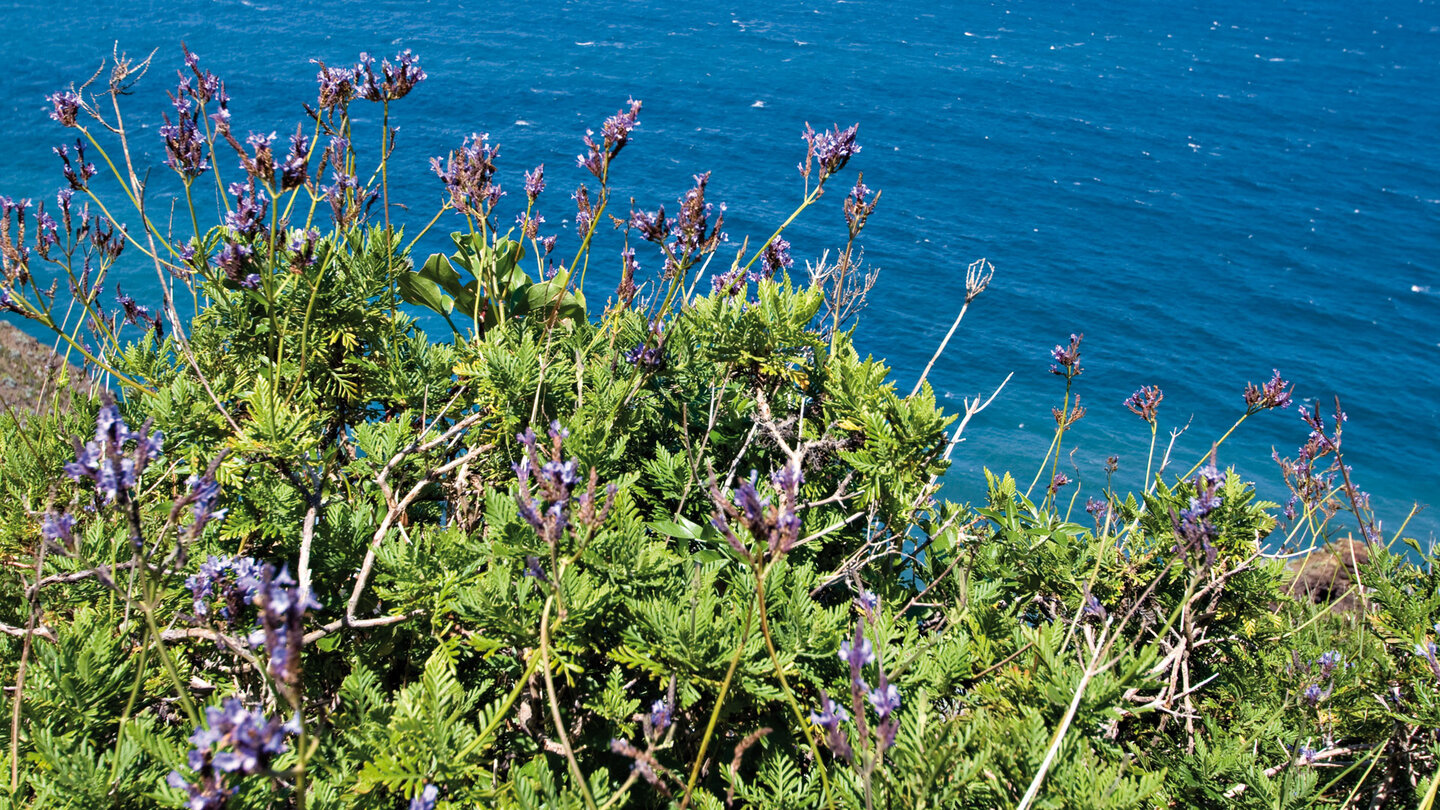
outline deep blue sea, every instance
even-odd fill
[[[1186,470],[1241,412],[1243,385],[1280,368],[1306,400],[1341,400],[1350,417],[1344,440],[1358,485],[1372,493],[1389,534],[1415,502],[1440,504],[1440,4],[1413,0],[1171,3],[929,2],[528,3],[460,2],[76,2],[0,2],[0,33],[8,66],[0,82],[0,195],[49,198],[62,180],[50,149],[68,134],[46,119],[43,95],[88,78],[116,42],[133,55],[156,49],[155,68],[127,102],[148,162],[159,164],[157,126],[185,42],[228,83],[237,130],[292,132],[314,90],[314,58],[333,64],[414,48],[430,78],[394,108],[400,131],[392,197],[421,221],[434,211],[442,190],[425,165],[475,131],[501,143],[501,176],[518,200],[522,171],[544,161],[550,186],[540,210],[574,247],[568,191],[585,178],[574,163],[582,134],[633,96],[643,100],[642,125],[613,170],[619,198],[672,205],[698,171],[711,170],[710,199],[727,202],[730,240],[765,236],[799,201],[802,126],[859,123],[862,152],[849,165],[884,196],[864,235],[865,261],[882,272],[857,333],[862,350],[890,360],[895,381],[907,392],[961,305],[966,264],[987,256],[997,273],[929,378],[950,408],[1015,374],[995,404],[971,423],[945,494],[963,500],[983,492],[982,467],[1017,470],[1027,483],[1048,444],[1064,383],[1048,373],[1050,347],[1082,331],[1084,374],[1076,384],[1089,413],[1071,433],[1063,466],[1090,496],[1102,487],[1104,456],[1119,453],[1118,485],[1139,484],[1149,431],[1121,402],[1142,383],[1164,388],[1163,425],[1190,425],[1176,445],[1177,466]],[[1252,418],[1220,452],[1272,498],[1282,494],[1270,448],[1292,455],[1307,433],[1293,409]],[[789,234],[797,259],[814,258],[844,240],[838,192],[804,215]],[[1440,533],[1440,508],[1412,520],[1409,533],[1426,542]],[[153,271],[137,267],[126,291],[142,292]],[[447,248],[439,236],[419,251]]]

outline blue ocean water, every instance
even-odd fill
[[[400,132],[392,198],[427,219],[441,193],[425,164],[477,131],[502,144],[502,180],[518,193],[522,171],[543,160],[551,186],[541,211],[568,238],[569,189],[584,178],[574,164],[580,136],[633,95],[645,101],[641,128],[615,168],[619,194],[649,208],[678,198],[696,172],[711,170],[710,198],[728,202],[727,232],[763,238],[800,198],[801,127],[859,122],[863,151],[850,165],[884,196],[864,236],[866,263],[882,272],[858,331],[861,349],[887,358],[907,391],[960,307],[967,263],[988,256],[998,272],[929,378],[950,408],[1015,374],[995,404],[972,422],[946,485],[950,498],[976,498],[983,490],[980,468],[1015,469],[1028,482],[1049,442],[1063,383],[1049,373],[1049,347],[1083,331],[1083,375],[1076,384],[1089,414],[1072,430],[1062,467],[1081,482],[1081,502],[1102,487],[1105,455],[1120,455],[1119,486],[1136,486],[1143,474],[1149,432],[1120,403],[1142,383],[1164,388],[1163,424],[1190,427],[1175,443],[1176,467],[1187,469],[1241,412],[1243,385],[1282,370],[1303,397],[1328,407],[1337,395],[1351,418],[1344,435],[1355,477],[1393,532],[1414,503],[1440,503],[1440,384],[1431,365],[1440,345],[1440,9],[1433,0],[1079,4],[1040,1],[903,4],[879,0],[809,4],[739,0],[725,4],[393,2],[312,4],[256,0],[186,4],[116,0],[105,3],[0,3],[0,33],[10,65],[0,85],[0,195],[48,197],[61,181],[51,149],[67,134],[45,118],[43,95],[89,77],[115,42],[133,55],[157,50],[154,71],[127,101],[148,161],[159,164],[158,120],[185,42],[228,82],[238,130],[292,132],[314,90],[312,59],[351,64],[361,50],[387,56],[406,46],[419,53],[430,78],[395,108]],[[1220,451],[1271,498],[1283,496],[1270,449],[1290,455],[1307,434],[1293,409],[1254,417]],[[789,235],[797,258],[815,258],[844,239],[837,193],[800,219]],[[1429,542],[1440,530],[1440,512],[1414,518],[1407,532]],[[151,271],[137,267],[126,291],[142,291]],[[439,237],[418,250],[446,249]]]

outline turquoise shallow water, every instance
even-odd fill
[[[1050,346],[1085,332],[1081,396],[1090,411],[1069,440],[1085,496],[1099,489],[1105,455],[1120,454],[1119,484],[1139,483],[1148,435],[1120,402],[1141,383],[1162,386],[1166,424],[1190,424],[1175,452],[1189,466],[1240,412],[1243,384],[1281,368],[1302,397],[1345,402],[1350,463],[1393,530],[1414,501],[1440,502],[1440,387],[1430,366],[1440,342],[1440,11],[1434,2],[1307,0],[1303,2],[1085,5],[1051,2],[898,4],[876,0],[815,4],[735,2],[694,7],[643,0],[626,4],[344,3],[223,2],[186,5],[120,0],[103,4],[0,3],[0,33],[10,66],[0,84],[0,195],[48,197],[61,181],[50,148],[64,136],[44,115],[44,94],[88,77],[115,40],[134,54],[158,48],[155,71],[131,99],[140,140],[157,160],[156,124],[184,41],[228,81],[239,130],[292,131],[313,88],[313,58],[348,64],[363,50],[386,56],[405,46],[418,51],[430,78],[396,108],[401,132],[393,198],[426,217],[440,195],[424,164],[478,130],[502,144],[502,180],[518,191],[522,171],[544,160],[552,188],[543,211],[553,227],[567,217],[579,136],[633,95],[645,101],[641,129],[617,166],[619,187],[647,207],[674,201],[697,171],[712,170],[711,198],[728,202],[731,239],[767,232],[798,200],[802,124],[859,123],[863,153],[851,163],[884,198],[866,233],[866,260],[883,271],[858,333],[862,348],[889,359],[908,390],[962,301],[965,264],[984,255],[998,271],[930,378],[950,406],[1016,373],[995,406],[974,420],[946,485],[952,498],[976,497],[982,466],[1033,471],[1046,446],[1063,385],[1048,373]],[[1306,434],[1293,409],[1252,419],[1221,453],[1272,496],[1281,495],[1269,449],[1290,453]],[[797,258],[817,256],[844,237],[837,194],[800,220],[790,236]],[[1440,513],[1423,513],[1410,526],[1423,541],[1440,532]],[[143,290],[148,271],[137,271],[126,292]]]

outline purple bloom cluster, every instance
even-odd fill
[[[1108,611],[1093,593],[1090,592],[1088,586],[1085,588],[1084,601],[1081,612],[1082,616],[1096,618],[1103,622],[1108,618]]]
[[[357,200],[355,194],[359,189],[359,179],[349,168],[350,141],[337,135],[332,137],[322,157],[318,174],[323,174],[328,166],[331,174],[331,183],[321,186],[320,191],[331,205],[333,221],[342,229],[359,216],[360,208],[374,199],[373,191],[366,200]]]
[[[617,287],[616,294],[622,308],[630,304],[637,292],[635,277],[640,268],[635,256],[634,249],[627,247],[621,251],[622,267],[622,275],[621,280]]]
[[[418,84],[428,77],[419,64],[419,57],[408,48],[396,55],[394,64],[384,59],[381,64],[381,77],[376,77],[374,70],[374,58],[367,53],[360,53],[359,63],[354,72],[355,91],[361,98],[372,101],[393,101],[404,97]],[[325,82],[322,77],[322,96]]]
[[[1318,705],[1330,696],[1333,690],[1333,686],[1324,688],[1317,684],[1309,684],[1302,692],[1302,697],[1308,705],[1313,707]]]
[[[1337,670],[1341,667],[1344,662],[1342,654],[1335,650],[1331,650],[1321,655],[1316,661],[1314,665],[1318,669],[1320,679],[1326,679],[1332,677]]]
[[[826,744],[835,755],[847,761],[851,760],[853,755],[848,738],[841,725],[850,719],[849,712],[833,700],[822,689],[821,711],[810,711],[809,720],[826,731]]]
[[[517,496],[520,515],[548,545],[554,548],[570,524],[572,513],[577,524],[588,529],[597,528],[606,520],[612,507],[616,489],[613,484],[606,487],[606,500],[602,507],[597,504],[597,473],[592,467],[587,488],[576,493],[580,482],[578,459],[563,460],[563,444],[570,434],[557,420],[551,423],[549,430],[550,443],[548,458],[542,462],[535,434],[530,428],[516,437],[525,453],[514,467],[519,485]]]
[[[677,275],[692,266],[700,256],[713,252],[727,238],[720,229],[723,225],[726,206],[722,202],[718,207],[718,213],[712,226],[709,219],[716,211],[716,207],[705,201],[706,188],[710,175],[709,171],[694,176],[695,185],[680,198],[679,212],[670,228],[672,240],[667,247],[666,271]]]
[[[852,638],[841,642],[837,655],[848,666],[851,697],[851,706],[861,738],[867,735],[864,706],[867,701],[876,713],[880,748],[881,753],[893,744],[898,728],[898,718],[895,714],[901,704],[900,690],[888,681],[888,674],[879,666],[876,686],[872,689],[864,678],[864,668],[878,661],[871,642],[864,635],[865,621],[863,617],[857,622]],[[821,712],[811,712],[810,720],[825,729],[827,745],[835,755],[849,761],[852,757],[852,750],[840,724],[850,716],[822,691]]]
[[[348,103],[356,94],[356,76],[355,69],[335,68],[328,67],[322,62],[314,61],[320,67],[316,78],[319,88],[318,105],[321,110],[332,110]]]
[[[1071,334],[1068,346],[1057,345],[1051,350],[1051,354],[1056,363],[1050,366],[1050,373],[1065,377],[1068,381],[1080,375],[1083,370],[1080,364],[1080,344],[1083,338],[1083,334],[1072,334]]]
[[[1285,512],[1288,519],[1295,520],[1297,503],[1308,509],[1319,510],[1327,516],[1332,515],[1340,507],[1331,495],[1342,472],[1339,454],[1343,425],[1349,417],[1337,407],[1334,417],[1333,430],[1328,427],[1317,406],[1313,411],[1302,405],[1298,410],[1300,417],[1310,429],[1306,442],[1298,449],[1295,460],[1283,459],[1272,450],[1272,456],[1279,466],[1292,495]],[[1333,455],[1333,460],[1327,465],[1322,466],[1320,460]],[[1363,493],[1356,493],[1364,501]]]
[[[1086,511],[1095,519],[1097,525],[1101,525],[1107,520],[1110,510],[1110,503],[1108,499],[1103,499],[1088,498],[1085,507]]]
[[[318,230],[312,229],[293,231],[287,246],[290,252],[290,258],[289,263],[291,272],[298,274],[309,268],[314,267],[318,259],[316,250],[320,240],[320,234]]]
[[[846,220],[850,238],[856,238],[877,206],[880,195],[877,191],[874,197],[867,201],[866,197],[871,191],[858,178],[856,184],[843,201],[842,208]]]
[[[268,655],[267,668],[272,677],[282,683],[294,685],[299,679],[299,655],[304,633],[304,619],[309,610],[322,608],[312,595],[298,589],[286,566],[276,573],[272,565],[267,564],[261,569],[260,583],[251,601],[259,608],[260,630],[251,635],[252,643],[262,639]]]
[[[793,266],[794,262],[790,255],[791,244],[782,237],[776,236],[763,250],[761,256],[761,262],[766,278],[771,278],[778,272],[789,269]]]
[[[117,283],[116,288],[116,302],[121,308],[124,320],[128,324],[139,326],[145,329],[154,329],[158,336],[163,334],[163,328],[162,323],[158,315],[152,315],[147,307],[140,305],[131,297],[123,293]]]
[[[460,149],[452,150],[447,162],[443,163],[439,157],[432,158],[430,164],[432,169],[444,183],[449,194],[449,205],[458,212],[485,219],[504,193],[498,184],[493,183],[499,148],[488,143],[488,133],[476,133],[466,138]]]
[[[665,344],[664,325],[662,321],[656,320],[651,323],[648,332],[649,337],[640,341],[635,347],[625,353],[624,360],[645,373],[655,373],[664,369],[665,363],[664,342]]]
[[[77,139],[75,143],[75,163],[71,163],[69,148],[64,145],[53,148],[53,152],[62,159],[63,167],[63,173],[72,190],[85,190],[88,186],[88,181],[96,175],[97,170],[94,164],[86,161],[85,156],[85,146],[83,140]]]
[[[1288,407],[1292,402],[1293,385],[1281,378],[1279,371],[1274,369],[1272,379],[1258,387],[1251,383],[1247,383],[1244,397],[1247,407],[1247,412],[1252,413],[1268,409]]]
[[[73,531],[75,520],[74,516],[68,513],[47,512],[43,518],[41,529],[42,537],[67,552],[73,550],[75,546]]]
[[[523,186],[529,203],[533,204],[545,188],[544,173],[544,164],[542,163],[536,167],[533,171],[528,171],[524,173],[524,182]]]
[[[275,134],[252,133],[245,136],[245,146],[251,147],[252,154],[240,149],[240,161],[245,167],[245,173],[268,186],[275,183]],[[231,194],[236,193],[232,186]]]
[[[711,482],[711,496],[717,508],[711,522],[720,531],[727,541],[744,559],[755,560],[755,554],[764,555],[767,551],[772,559],[782,556],[799,544],[802,521],[797,513],[799,488],[804,483],[804,475],[796,462],[788,462],[773,473],[771,482],[779,497],[779,501],[773,504],[761,496],[756,487],[757,475],[753,470],[750,480],[741,482],[735,489],[733,503],[719,492],[718,484]],[[765,543],[765,549],[752,553],[748,545],[738,537],[732,528],[732,523],[738,523],[746,529],[752,538]]]
[[[81,97],[73,91],[63,91],[46,96],[46,101],[53,105],[48,117],[66,127],[76,127],[78,111],[81,105]]]
[[[1224,480],[1224,474],[1211,463],[1202,467],[1191,482],[1196,494],[1190,498],[1188,507],[1172,518],[1177,538],[1177,552],[1200,552],[1204,557],[1207,565],[1213,565],[1218,553],[1213,541],[1218,533],[1218,529],[1210,519],[1211,514],[1220,507],[1223,500],[1218,488]]]
[[[29,200],[16,201],[8,197],[0,197],[0,268],[6,280],[23,284],[30,278],[29,270],[30,252],[26,237],[26,212],[31,204]]]
[[[642,102],[632,98],[627,100],[628,108],[620,111],[605,120],[601,129],[601,142],[597,143],[593,140],[594,130],[587,130],[584,139],[586,152],[577,157],[577,165],[592,173],[595,177],[605,183],[609,164],[619,153],[628,142],[630,135],[639,124],[638,117]]]
[[[661,245],[669,235],[670,229],[665,217],[665,212],[662,204],[656,212],[648,212],[641,210],[632,211],[629,221],[629,226],[637,231],[646,240]]]
[[[1134,413],[1152,425],[1156,423],[1158,406],[1163,399],[1163,391],[1155,386],[1143,386],[1124,401],[1124,405]]]
[[[200,566],[199,571],[186,579],[185,586],[191,591],[195,615],[200,618],[215,616],[228,625],[235,626],[245,605],[252,603],[260,588],[264,566],[252,557],[219,557],[211,555]]]
[[[583,239],[589,235],[591,226],[594,220],[594,211],[589,196],[587,187],[582,183],[570,197],[576,204],[577,210],[575,223],[578,235]]]
[[[266,773],[274,760],[288,750],[287,737],[299,732],[298,725],[268,718],[260,711],[247,708],[241,700],[232,697],[224,700],[220,706],[206,707],[206,722],[189,737],[193,747],[188,756],[188,763],[196,778],[192,782],[177,770],[170,772],[167,781],[172,787],[186,791],[188,795],[186,806],[192,810],[217,810],[224,807],[235,790],[234,785],[227,785],[227,776],[237,777]]]
[[[296,133],[290,136],[290,149],[284,161],[281,165],[281,191],[288,191],[303,186],[307,180],[309,152],[309,139],[297,129]]]
[[[159,129],[159,133],[164,141],[166,153],[166,165],[187,179],[199,176],[210,168],[208,160],[208,146],[200,126],[201,107],[195,98],[193,87],[190,78],[182,76],[177,90],[171,97],[176,117],[173,123],[168,114],[163,115],[165,122]]]
[[[1070,483],[1070,480],[1066,474],[1062,472],[1056,472],[1053,476],[1048,486],[1047,490],[1048,494],[1052,496],[1056,495],[1061,488]]]
[[[805,161],[800,166],[801,175],[808,178],[812,170],[812,164],[819,167],[818,180],[823,183],[829,176],[843,169],[849,159],[860,152],[861,148],[856,142],[858,123],[842,131],[837,125],[830,131],[823,130],[817,133],[807,124],[802,136],[807,144],[807,153]]]
[[[673,721],[671,705],[664,699],[658,699],[652,703],[651,709],[648,718],[653,736],[658,737],[667,730]]]
[[[133,489],[148,463],[159,456],[163,447],[163,432],[151,429],[148,420],[139,431],[131,431],[124,422],[113,397],[109,392],[101,392],[102,406],[97,416],[97,425],[94,439],[82,445],[77,437],[72,440],[76,451],[76,460],[66,464],[64,470],[75,481],[86,479],[93,481],[107,503],[112,503],[122,494]],[[129,450],[124,446],[129,442],[135,442]]]

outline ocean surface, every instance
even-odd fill
[[[501,144],[501,180],[521,202],[521,172],[544,161],[550,187],[540,204],[549,226],[574,248],[570,189],[586,178],[574,163],[582,135],[633,96],[644,101],[641,126],[613,169],[618,198],[671,207],[696,172],[711,171],[710,199],[727,202],[730,241],[765,237],[801,197],[802,127],[858,124],[862,151],[847,168],[884,195],[863,237],[866,264],[882,271],[857,331],[861,350],[889,360],[896,383],[907,392],[960,308],[966,264],[986,256],[997,271],[929,378],[950,409],[1015,375],[993,405],[972,421],[946,484],[946,496],[971,500],[983,494],[982,468],[1013,469],[1028,484],[1049,442],[1064,382],[1049,373],[1049,348],[1083,331],[1080,395],[1089,412],[1068,437],[1061,469],[1080,482],[1080,504],[1104,485],[1104,457],[1118,454],[1117,486],[1135,487],[1143,476],[1149,431],[1121,402],[1141,384],[1163,388],[1162,426],[1188,428],[1174,444],[1175,471],[1187,470],[1242,411],[1245,382],[1266,380],[1274,367],[1296,383],[1297,398],[1348,411],[1344,445],[1358,485],[1372,493],[1388,537],[1416,503],[1440,505],[1440,76],[1440,4],[1415,0],[1086,4],[1056,3],[737,2],[719,3],[268,2],[111,2],[0,2],[0,35],[9,66],[0,82],[0,194],[49,199],[62,180],[51,149],[68,134],[46,118],[44,95],[89,78],[115,44],[134,56],[156,50],[153,70],[126,101],[143,163],[158,165],[162,146],[155,131],[186,44],[228,82],[237,131],[293,132],[315,90],[313,59],[349,65],[362,50],[384,57],[412,47],[430,78],[393,109],[400,130],[392,193],[413,228],[434,213],[442,189],[425,164],[476,131]],[[1219,451],[1270,498],[1284,499],[1271,449],[1290,456],[1308,433],[1292,408],[1251,418]],[[788,234],[797,260],[812,259],[844,243],[839,192],[804,214]],[[1413,518],[1406,533],[1428,544],[1440,531],[1440,508]],[[153,271],[137,266],[120,277],[141,298]],[[376,108],[360,109],[378,143]],[[447,249],[438,235],[417,252]],[[592,277],[591,300],[605,298]]]

